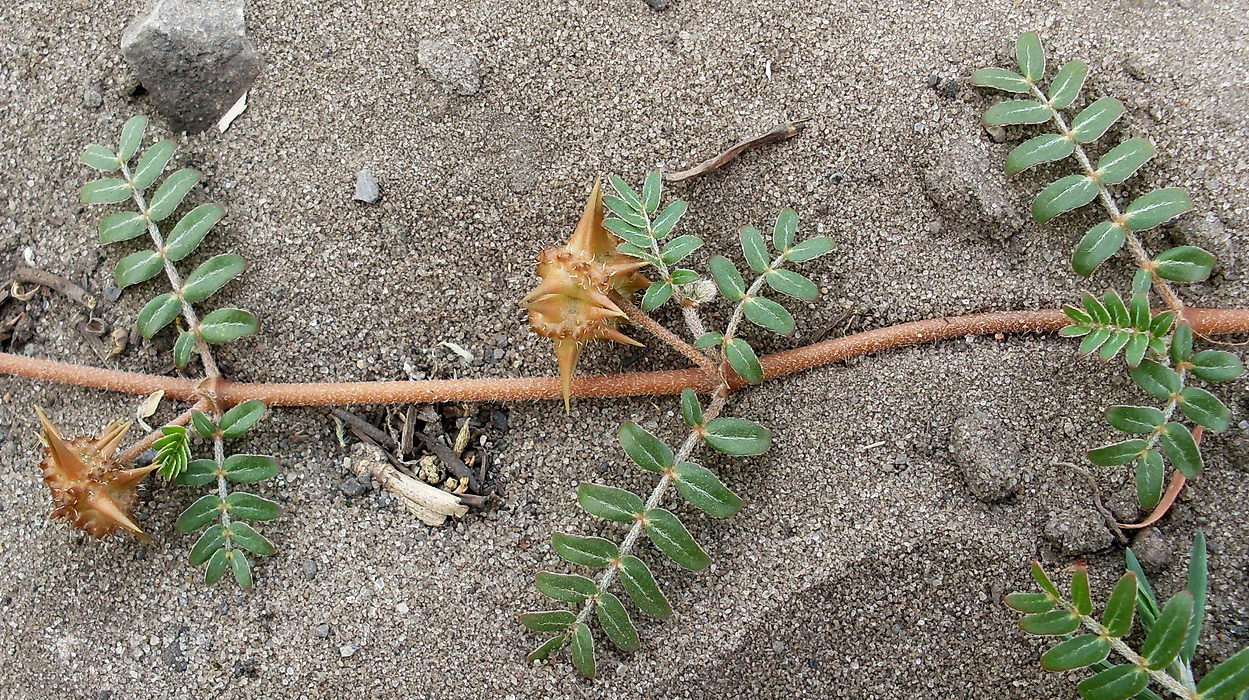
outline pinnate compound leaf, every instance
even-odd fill
[[[971,82],[974,86],[991,88],[1013,93],[1028,93],[1031,87],[1027,80],[1016,72],[1001,68],[990,67],[975,71],[971,77]]]
[[[653,220],[651,229],[654,236],[658,239],[662,239],[671,233],[674,228],[687,209],[687,203],[682,200],[674,200]]]
[[[1099,466],[1117,466],[1133,462],[1146,448],[1147,444],[1145,440],[1137,439],[1131,439],[1090,450],[1087,454],[1090,461]]]
[[[140,116],[135,116],[126,121],[121,132],[117,154],[121,161],[127,161],[133,157],[140,147],[147,124],[147,118]]]
[[[594,678],[596,674],[596,668],[592,636],[589,627],[584,623],[577,623],[572,627],[570,651],[573,662],[579,673],[588,678]]]
[[[785,308],[775,301],[759,296],[752,296],[743,303],[743,310],[745,317],[753,323],[766,329],[782,335],[788,335],[795,330],[795,319]]]
[[[1120,638],[1127,636],[1131,630],[1135,611],[1137,590],[1137,583],[1135,573],[1127,572],[1119,580],[1114,587],[1107,601],[1103,614],[1102,623],[1111,637]]]
[[[179,261],[191,254],[199,245],[210,228],[224,216],[225,211],[221,206],[214,204],[204,204],[196,207],[184,215],[178,222],[170,233],[166,241],[165,250],[166,257],[172,261]]]
[[[785,254],[786,259],[796,263],[804,263],[830,252],[834,249],[834,243],[830,237],[821,235],[807,239],[791,247]]]
[[[150,339],[160,330],[170,323],[178,316],[182,309],[180,300],[173,293],[166,293],[158,296],[147,303],[140,312],[137,318],[137,327],[144,338]]]
[[[138,237],[147,231],[147,222],[140,213],[125,211],[111,214],[103,218],[99,225],[99,242],[105,245]]]
[[[258,329],[258,321],[252,314],[244,310],[233,308],[216,309],[201,320],[199,331],[205,342],[212,344],[218,344],[228,342],[247,335],[254,334]]]
[[[1052,597],[1045,593],[1013,593],[1007,595],[1004,602],[1009,607],[1020,612],[1031,613],[1040,613],[1047,612],[1053,609],[1056,603]]]
[[[639,638],[630,616],[621,602],[613,593],[604,592],[599,595],[596,606],[596,615],[600,624],[610,640],[623,651],[631,652],[639,649]]]
[[[619,557],[619,550],[616,544],[604,538],[591,536],[580,536],[562,533],[553,533],[552,538],[552,547],[558,555],[571,563],[596,568],[603,568]]]
[[[1098,100],[1086,107],[1073,119],[1070,130],[1074,139],[1081,144],[1091,143],[1101,137],[1123,114],[1124,106],[1118,99],[1106,97]]]
[[[725,345],[725,356],[731,367],[748,383],[757,384],[763,381],[764,377],[763,370],[755,352],[748,342],[740,338],[733,338]]]
[[[781,269],[772,269],[765,274],[765,280],[769,287],[775,291],[796,298],[809,301],[817,299],[819,295],[819,290],[815,283],[802,275],[792,271]]]
[[[661,306],[665,303],[672,297],[674,290],[673,285],[669,282],[664,280],[651,283],[644,294],[641,305],[642,310],[649,312]]]
[[[671,615],[671,607],[656,583],[649,569],[643,561],[632,555],[626,555],[620,561],[619,576],[622,586],[630,598],[642,612],[658,619],[665,619]]]
[[[259,399],[252,399],[241,403],[233,407],[224,414],[220,422],[220,428],[224,437],[233,439],[241,436],[258,422],[263,415],[266,408],[264,401]]]
[[[1005,161],[1005,170],[1008,175],[1015,175],[1033,166],[1058,160],[1071,155],[1074,151],[1074,142],[1070,139],[1058,134],[1045,134],[1031,138],[1012,150]]]
[[[1121,249],[1126,239],[1126,232],[1124,228],[1111,222],[1101,222],[1089,230],[1080,240],[1074,250],[1072,257],[1072,265],[1077,274],[1089,277],[1101,263],[1108,259]]]
[[[1240,651],[1219,664],[1204,676],[1196,688],[1202,700],[1232,700],[1249,688],[1249,647]]]
[[[182,293],[183,298],[190,303],[198,303],[205,300],[246,269],[246,262],[241,256],[234,254],[221,254],[208,259],[195,268],[184,282]]]
[[[1220,399],[1210,392],[1196,387],[1187,387],[1181,391],[1180,400],[1180,408],[1184,415],[1194,422],[1212,431],[1217,432],[1224,430],[1230,425],[1231,411],[1224,405]]]
[[[1109,641],[1091,633],[1071,638],[1050,649],[1042,656],[1041,664],[1044,669],[1050,671],[1065,671],[1090,666],[1106,659],[1109,654],[1111,647]]]
[[[127,181],[119,178],[105,178],[86,183],[80,190],[80,203],[85,204],[105,204],[118,203],[131,198],[132,189]]]
[[[230,552],[229,548],[224,547],[217,550],[210,558],[205,573],[205,583],[211,585],[220,580],[229,564],[229,560],[228,556]]]
[[[1133,232],[1149,229],[1159,225],[1192,208],[1193,204],[1191,198],[1183,188],[1171,187],[1152,191],[1133,200],[1124,211],[1124,225]]]
[[[1049,108],[1040,102],[1029,99],[1016,99],[1001,102],[991,107],[983,113],[982,121],[987,126],[1000,126],[1034,124],[1040,124],[1048,121],[1052,118],[1052,113]]]
[[[206,494],[190,505],[178,518],[175,524],[176,529],[181,532],[192,532],[217,519],[222,503],[221,499],[216,494]]]
[[[1063,109],[1071,105],[1078,96],[1086,78],[1088,70],[1087,64],[1079,60],[1066,63],[1055,75],[1051,81],[1048,94],[1050,105],[1055,109]]]
[[[676,563],[687,570],[698,571],[706,567],[710,562],[708,555],[695,541],[678,517],[665,509],[656,508],[645,511],[644,529],[651,542]]]
[[[226,505],[232,517],[253,521],[267,521],[277,518],[280,514],[280,507],[275,502],[249,493],[236,491],[229,494],[225,500]]]
[[[1174,467],[1190,479],[1198,477],[1201,473],[1204,467],[1200,450],[1190,431],[1181,424],[1173,421],[1166,424],[1164,432],[1160,436],[1159,441],[1167,458]]]
[[[1091,593],[1087,567],[1077,562],[1071,585],[1071,598],[1073,606],[1076,612],[1084,617],[1092,614],[1092,608]]]
[[[1156,450],[1151,449],[1138,459],[1134,470],[1138,501],[1142,508],[1151,511],[1156,507],[1161,497],[1164,474],[1164,465],[1161,454]]]
[[[1120,184],[1130,178],[1133,174],[1156,154],[1156,150],[1153,144],[1149,140],[1141,138],[1131,138],[1118,145],[1098,159],[1096,171],[1101,182],[1107,185],[1113,185]]]
[[[259,556],[268,556],[273,554],[275,550],[273,544],[250,525],[241,521],[235,521],[230,524],[231,540],[243,548]]]
[[[570,603],[580,603],[597,592],[597,585],[593,580],[583,576],[570,574],[563,574],[546,571],[541,571],[536,574],[535,580],[538,590],[545,595],[555,600]]]
[[[725,454],[736,456],[751,456],[761,454],[771,447],[771,433],[757,423],[739,418],[719,417],[709,422],[706,427],[705,441],[714,449]]]
[[[1226,351],[1206,350],[1196,353],[1190,360],[1192,373],[1203,380],[1213,382],[1223,382],[1233,380],[1242,374],[1243,368],[1239,359],[1235,354]]]
[[[650,433],[631,421],[622,425],[618,432],[618,438],[626,453],[632,461],[643,469],[653,472],[660,472],[674,464],[674,454],[670,447]]]
[[[225,539],[224,535],[225,529],[224,525],[217,524],[204,531],[190,550],[189,561],[194,567],[206,563],[212,555],[223,546]]]
[[[1094,180],[1082,175],[1071,175],[1061,178],[1044,189],[1035,199],[1032,206],[1032,217],[1040,223],[1048,222],[1060,214],[1090,203],[1098,194],[1098,185]]]
[[[682,462],[676,466],[675,484],[678,494],[694,506],[714,517],[721,518],[730,517],[738,512],[742,506],[742,500],[731,491],[709,470],[699,465],[688,462]]]
[[[1131,664],[1120,664],[1104,670],[1080,682],[1077,686],[1077,690],[1083,700],[1125,700],[1133,697],[1148,685],[1149,677],[1146,671]]]
[[[1105,416],[1107,420],[1113,427],[1130,434],[1145,435],[1153,432],[1157,426],[1162,425],[1166,420],[1162,411],[1152,407],[1130,406],[1114,406],[1107,409]]]
[[[742,299],[746,289],[744,280],[732,262],[722,256],[715,256],[708,261],[712,277],[722,295],[730,302],[736,302]]]
[[[140,159],[131,176],[135,190],[142,191],[151,186],[163,171],[174,154],[175,146],[172,140],[165,139],[157,142],[148,148]]]
[[[642,499],[631,492],[618,488],[588,483],[582,483],[578,488],[578,504],[587,512],[598,517],[615,522],[629,523],[634,521],[637,515],[641,514],[645,508]]]
[[[192,169],[182,169],[171,174],[157,189],[148,205],[147,215],[151,221],[161,221],[173,213],[181,203],[183,199],[190,190],[200,180],[200,173]]]
[[[519,616],[523,626],[532,631],[545,633],[556,632],[561,632],[569,627],[576,619],[576,615],[569,610],[552,610],[524,613]]]
[[[744,256],[749,266],[754,272],[762,274],[769,268],[771,261],[767,249],[767,245],[761,233],[754,226],[745,226],[740,229],[740,241]]]
[[[1021,619],[1019,624],[1022,629],[1030,634],[1041,636],[1052,636],[1070,634],[1078,628],[1080,623],[1080,618],[1069,611],[1062,609],[1056,609],[1048,612],[1030,615]]]
[[[544,661],[549,658],[551,654],[556,652],[563,648],[567,642],[567,635],[560,634],[549,639],[530,652],[526,657],[527,663],[533,663],[537,661]]]
[[[1155,260],[1156,265],[1155,270],[1157,275],[1170,281],[1183,282],[1200,282],[1208,278],[1216,261],[1215,257],[1203,249],[1193,246],[1178,246],[1163,252]]]
[[[779,212],[773,231],[773,245],[778,252],[787,253],[793,245],[797,231],[798,219],[796,212],[792,209],[787,208]]]
[[[279,469],[277,462],[271,457],[263,455],[243,454],[234,454],[226,458],[223,463],[223,468],[228,479],[237,483],[255,483],[276,475]]]
[[[121,163],[116,154],[110,149],[104,146],[96,144],[87,146],[80,158],[82,163],[92,168],[105,172],[113,172],[120,168]]]
[[[1137,368],[1130,370],[1130,375],[1137,385],[1150,395],[1160,399],[1168,399],[1174,394],[1180,391],[1182,382],[1178,374],[1169,367],[1152,360],[1143,360]]]
[[[173,349],[173,357],[175,366],[179,368],[185,367],[190,362],[195,346],[195,336],[187,331],[180,332]]]
[[[702,424],[703,420],[703,413],[700,401],[695,391],[690,388],[685,388],[681,394],[681,410],[684,423],[691,428]]]
[[[1015,49],[1017,63],[1021,73],[1030,83],[1035,84],[1043,78],[1045,71],[1045,54],[1039,36],[1036,32],[1027,32],[1021,34],[1017,39]]]
[[[227,554],[235,581],[240,587],[245,589],[250,588],[253,584],[253,580],[250,563],[241,549],[232,549]]]
[[[1153,670],[1160,670],[1170,664],[1178,655],[1185,641],[1192,612],[1193,598],[1190,592],[1182,591],[1170,599],[1160,612],[1140,649],[1141,656],[1145,659],[1147,667]]]
[[[675,265],[703,245],[702,239],[694,235],[682,235],[671,240],[662,248],[661,258],[666,265]]]

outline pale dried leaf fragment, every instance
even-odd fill
[[[223,133],[231,126],[235,119],[243,113],[247,107],[248,92],[244,92],[235,103],[221,118],[218,123],[219,131]]]
[[[381,485],[396,496],[406,509],[427,525],[438,526],[444,525],[448,517],[461,518],[468,512],[468,507],[456,496],[402,473],[389,464],[384,452],[378,447],[365,443],[357,443],[352,447],[350,465],[357,474],[369,474]]]

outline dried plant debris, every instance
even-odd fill
[[[686,170],[664,174],[664,180],[671,183],[680,183],[719,170],[747,150],[789,139],[801,133],[805,128],[808,120],[800,120],[781,125],[763,134],[740,141],[716,156]]]

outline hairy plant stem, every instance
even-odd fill
[[[650,332],[671,346],[692,361],[712,378],[717,378],[719,373],[715,363],[707,356],[656,321],[627,299],[613,291],[610,296],[613,302],[624,311],[632,323]]]
[[[650,241],[651,251],[657,261],[654,265],[659,272],[662,279],[672,287],[673,297],[681,308],[684,319],[695,341],[705,333],[705,327],[698,312],[698,304],[689,298],[681,291],[680,287],[672,282],[672,275],[667,263],[663,260],[658,238],[654,234],[653,222],[650,212],[644,212],[646,220],[646,227],[645,231]],[[701,368],[703,363],[695,361]],[[719,372],[713,372],[714,377]]]
[[[1182,682],[1163,670],[1152,670],[1147,667],[1145,659],[1121,639],[1111,636],[1105,626],[1091,616],[1084,615],[1075,610],[1074,606],[1060,597],[1059,602],[1068,610],[1079,616],[1084,626],[1092,632],[1108,641],[1112,649],[1129,662],[1146,671],[1154,681],[1178,697],[1188,700],[1196,700],[1198,696],[1195,691],[1188,689]]]
[[[247,400],[260,399],[270,406],[352,405],[390,403],[473,402],[511,400],[559,399],[562,395],[559,377],[527,377],[446,380],[302,383],[239,383],[220,378],[215,381],[215,403],[221,410]],[[760,358],[766,379],[773,379],[801,371],[888,350],[966,336],[1057,331],[1070,322],[1060,309],[992,312],[908,322],[836,338]],[[165,390],[167,398],[188,401],[203,399],[202,380],[134,373],[0,353],[0,373],[139,395]],[[686,387],[706,393],[716,390],[720,383],[710,381],[700,368],[680,370],[585,376],[572,380],[574,397],[606,397],[677,394]],[[1204,335],[1249,334],[1249,309],[1208,309],[1188,307],[1185,314],[1194,331]],[[745,384],[731,380],[728,384],[730,393]]]
[[[1049,110],[1053,122],[1063,137],[1070,139],[1074,148],[1073,152],[1088,177],[1097,183],[1099,199],[1114,224],[1121,225],[1126,234],[1125,238],[1139,268],[1146,270],[1151,274],[1153,285],[1169,308],[1175,311],[1181,321],[1185,319],[1185,306],[1168,282],[1156,274],[1156,266],[1136,233],[1123,226],[1124,217],[1108,188],[1103,184],[1097,170],[1080,143],[1076,142],[1065,120],[1060,111],[1052,107],[1047,96],[1034,84],[1029,83],[1033,96]]]

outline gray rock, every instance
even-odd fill
[[[305,560],[301,566],[304,576],[309,580],[315,579],[319,570],[318,564],[313,560]]]
[[[980,138],[960,135],[953,137],[931,160],[923,172],[924,191],[945,223],[948,230],[976,234],[995,241],[1006,240],[1027,227],[1028,221],[1019,206],[1017,200],[1007,189],[1007,178],[987,176],[1000,170],[1000,156],[990,152],[990,145]]]
[[[1013,432],[983,411],[977,409],[955,422],[951,430],[950,449],[963,478],[969,489],[979,500],[989,503],[1001,502],[1009,498],[1019,491],[1028,474],[1020,457],[1020,446],[1013,436]]]
[[[374,204],[378,202],[380,198],[380,191],[373,174],[370,168],[364,168],[357,174],[355,190],[353,197],[354,200],[364,202],[370,204]]]
[[[330,625],[326,624],[321,624],[316,627],[314,631],[315,635],[320,638],[327,638],[330,634],[331,630]]]
[[[658,11],[668,10],[671,6],[671,0],[646,0],[647,5],[652,9]]]
[[[246,36],[243,0],[153,0],[146,11],[129,25],[122,37],[122,53],[148,92],[154,105],[169,121],[172,128],[197,133],[209,129],[250,87],[260,71],[260,62],[254,43]]]
[[[480,91],[481,85],[481,67],[478,59],[470,50],[448,40],[422,40],[418,46],[418,63],[430,77],[450,88],[460,95],[473,95]]]
[[[1131,544],[1131,548],[1136,555],[1143,569],[1149,574],[1158,573],[1170,567],[1173,556],[1172,546],[1168,537],[1155,528],[1151,527],[1143,529]]]
[[[1113,539],[1100,514],[1092,506],[1074,505],[1063,510],[1052,512],[1044,530],[1045,537],[1060,549],[1065,555],[1074,556],[1095,552],[1111,546]]]
[[[103,106],[104,100],[103,95],[98,86],[92,85],[85,88],[82,97],[82,101],[85,106],[92,109],[97,109]]]
[[[366,485],[355,478],[348,478],[340,486],[341,491],[348,497],[357,497],[365,493],[369,489]]]

